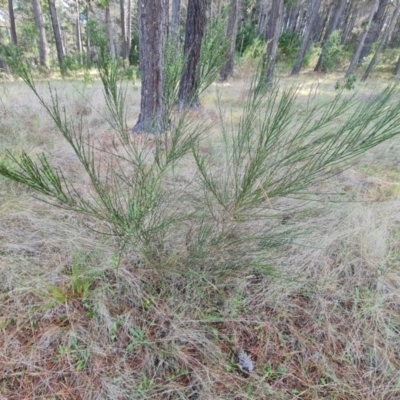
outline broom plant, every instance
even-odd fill
[[[51,165],[49,155],[32,156],[26,153],[18,154],[8,151],[0,159],[0,175],[30,188],[44,200],[54,205],[86,215],[103,222],[120,241],[120,252],[130,246],[152,267],[185,270],[199,268],[239,268],[245,263],[266,263],[269,249],[287,242],[293,233],[289,227],[280,223],[276,216],[288,211],[277,206],[279,199],[303,195],[314,184],[342,171],[357,157],[400,133],[400,101],[395,87],[389,87],[368,101],[338,93],[330,101],[310,107],[300,106],[298,88],[261,90],[262,73],[258,73],[244,103],[239,123],[229,127],[221,121],[222,141],[215,141],[208,152],[202,147],[211,125],[194,121],[187,112],[169,112],[169,130],[154,139],[154,147],[137,146],[127,137],[124,128],[125,95],[118,91],[116,73],[112,68],[101,75],[107,106],[113,110],[115,136],[120,140],[107,147],[97,145],[81,124],[68,117],[66,108],[61,107],[58,93],[49,88],[51,102],[46,102],[36,86],[29,68],[19,57],[17,52],[7,52],[7,62],[32,90],[74,152],[90,183],[88,190],[82,190],[81,184]],[[176,93],[176,71],[170,69],[171,85],[164,93]],[[179,179],[184,172],[190,177],[184,185]],[[168,96],[168,103],[171,107],[172,101]]]

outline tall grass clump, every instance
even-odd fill
[[[400,133],[400,107],[395,88],[387,88],[368,102],[359,101],[355,96],[345,97],[341,92],[327,102],[306,108],[299,106],[299,91],[295,88],[264,93],[256,77],[243,107],[238,126],[220,123],[222,137],[206,146],[208,124],[194,122],[189,114],[170,113],[171,122],[169,131],[159,136],[146,138],[153,140],[151,145],[139,146],[127,136],[123,128],[124,95],[118,88],[114,70],[104,68],[101,76],[107,106],[113,110],[115,138],[110,144],[99,143],[61,107],[59,94],[50,88],[51,102],[46,102],[36,86],[29,69],[16,55],[8,53],[8,62],[31,89],[74,152],[90,184],[86,189],[61,170],[53,167],[45,153],[34,157],[24,152],[3,154],[0,164],[0,175],[29,187],[47,202],[101,221],[107,233],[116,236],[120,254],[129,249],[138,254],[146,265],[159,269],[167,269],[182,272],[207,270],[207,273],[230,271],[243,265],[267,266],[271,249],[289,242],[295,233],[282,219],[284,215],[295,212],[293,203],[283,203],[282,199],[301,200],[312,185],[342,170],[356,157]],[[165,93],[175,93],[176,86],[165,89]],[[176,79],[172,73],[171,84],[175,85]]]

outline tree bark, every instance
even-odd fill
[[[366,37],[367,37],[369,29],[370,29],[372,20],[377,9],[379,4],[379,0],[374,0],[374,3],[370,11],[369,17],[368,20],[368,24],[366,28],[363,33],[362,33],[355,53],[346,73],[346,75],[348,75],[352,74],[357,63],[360,57],[362,49],[363,49]]]
[[[124,0],[120,0],[120,10],[121,38],[121,55],[123,59],[127,59],[128,58],[127,45],[126,26],[125,11],[125,4]]]
[[[171,26],[170,30],[170,34],[173,41],[175,41],[176,46],[178,51],[179,42],[180,24],[180,16],[181,0],[172,0],[172,6],[170,27]]]
[[[304,9],[303,9],[299,17],[297,29],[297,32],[302,36],[304,36],[307,26],[308,12],[308,10]],[[312,4],[311,2],[310,4]]]
[[[389,35],[397,21],[398,18],[400,14],[400,3],[398,3],[390,21],[389,25],[386,29],[383,36],[381,41],[378,46],[375,53],[362,78],[361,81],[365,81],[368,77],[380,54],[386,42]]]
[[[314,22],[315,22],[322,0],[313,0],[310,6],[309,19],[307,23],[301,46],[298,54],[296,63],[292,71],[291,75],[297,75],[299,72],[310,41],[311,34]]]
[[[322,22],[320,28],[319,26],[318,32],[316,32],[314,37],[316,42],[322,42],[322,44],[325,40],[326,33],[329,28],[329,22],[332,18],[332,15],[334,15],[333,4],[329,4],[329,6],[325,7],[326,8],[322,10],[322,15],[325,15],[324,16],[323,20],[321,17]]]
[[[139,29],[139,65],[142,83],[141,88],[141,111],[136,126],[130,131],[134,133],[149,132],[159,133],[165,128],[165,120],[163,104],[163,70],[162,66],[163,54],[163,38],[165,31],[165,0],[153,0],[138,0],[138,7]]]
[[[290,15],[288,21],[287,29],[288,29],[293,32],[295,31],[299,17],[300,13],[300,8],[301,6],[300,1],[297,1],[296,5],[291,7]]]
[[[363,59],[368,56],[374,43],[378,40],[381,33],[382,27],[384,23],[386,11],[389,1],[390,0],[380,0],[378,6],[377,10],[372,19],[370,28],[365,39],[365,42],[363,47],[359,59]]]
[[[400,19],[397,23],[389,40],[388,43],[389,48],[396,48],[400,47]]]
[[[303,5],[300,5],[302,6],[298,8],[298,12],[293,26],[292,32],[296,32],[300,33],[303,22],[304,19],[307,12],[303,9]]]
[[[113,29],[110,10],[109,2],[105,8],[105,20],[107,32],[108,42],[109,52],[111,57],[114,58],[116,54],[115,50],[113,34]]]
[[[127,20],[126,35],[127,39],[126,42],[126,46],[127,58],[129,59],[131,44],[132,34],[131,30],[132,26],[132,0],[127,0]]]
[[[18,44],[16,29],[15,19],[14,12],[13,4],[13,0],[8,0],[8,8],[10,24],[11,37],[11,41],[12,45],[17,46]]]
[[[263,35],[265,32],[267,28],[266,27],[268,16],[269,10],[271,6],[270,2],[267,0],[261,0],[259,10],[259,14],[257,26],[257,35]]]
[[[48,2],[51,18],[53,31],[55,39],[57,54],[59,64],[62,74],[64,70],[63,65],[64,49],[61,34],[60,26],[59,24],[57,12],[55,4],[55,0],[48,0]]]
[[[4,72],[5,74],[9,74],[10,72],[9,68],[7,64],[4,60],[0,58],[0,72]]]
[[[238,0],[231,0],[230,5],[228,18],[226,30],[226,38],[230,41],[229,45],[229,50],[227,56],[226,62],[222,69],[220,73],[220,78],[222,82],[227,81],[229,76],[233,75],[235,52],[236,40],[238,21]]]
[[[330,19],[328,25],[328,26],[323,39],[324,43],[332,33],[332,32],[338,29],[340,21],[345,10],[346,4],[347,4],[347,0],[336,0],[334,4],[334,9],[336,9],[336,11]]]
[[[360,13],[360,8],[357,6],[355,6],[354,11],[352,15],[350,20],[350,24],[348,25],[347,29],[343,34],[342,38],[343,42],[340,43],[343,44],[344,44],[353,31],[355,25],[357,20],[358,20]]]
[[[164,19],[165,20],[164,27],[165,31],[164,35],[165,34],[167,38],[169,34],[170,24],[169,5],[169,0],[163,0],[165,4],[164,5],[164,14],[165,12]]]
[[[350,1],[349,1],[346,6],[342,23],[340,28],[342,33],[341,40],[341,44],[343,44],[345,40],[346,33],[348,29],[348,25],[350,24],[350,20],[355,6],[354,2]]]
[[[82,55],[83,48],[82,47],[82,43],[81,28],[80,19],[79,0],[76,0],[76,20],[75,24],[76,42],[76,46],[77,50],[80,54],[80,61],[81,65],[83,64]]]
[[[91,45],[89,32],[88,28],[89,24],[87,22],[86,27],[86,57],[87,65],[89,66],[92,60],[91,55]],[[90,1],[92,0],[86,0],[86,21],[89,22],[90,20],[90,14],[91,6]]]
[[[322,45],[321,53],[314,71],[320,71],[322,66],[323,47],[325,43],[328,39],[331,34],[338,28],[340,20],[344,12],[347,2],[347,0],[336,0],[334,4],[334,8],[336,9],[336,12],[334,12],[328,23],[328,26],[325,32]]]
[[[199,107],[199,100],[197,95],[197,91],[199,87],[199,75],[198,66],[200,59],[202,40],[205,32],[206,20],[206,9],[207,7],[206,0],[189,0],[187,12],[187,16],[185,34],[184,54],[186,58],[186,66],[180,83],[179,100],[179,106],[181,110],[184,107]]]
[[[214,17],[218,18],[219,16],[220,18],[222,5],[222,0],[217,0],[215,1],[216,5],[216,12]],[[211,2],[210,1],[212,7],[212,0]]]
[[[284,8],[284,0],[276,0],[273,4],[270,13],[268,26],[266,38],[267,40],[267,49],[265,57],[264,62],[267,68],[265,79],[267,84],[271,83],[273,78],[275,68],[276,60],[279,38],[281,31],[283,18]]]
[[[40,2],[40,0],[32,0],[33,9],[35,24],[39,34],[38,47],[39,45],[39,57],[40,65],[48,69],[48,48],[45,31],[44,27],[43,18]]]

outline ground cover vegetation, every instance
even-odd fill
[[[74,35],[63,29],[64,40],[58,41],[54,2],[33,4],[37,19],[38,45],[31,43],[32,56],[16,39],[26,25],[27,6],[16,9],[17,29],[12,33],[12,1],[8,5],[10,44],[3,40],[0,51],[4,73],[0,106],[0,396],[9,399],[392,399],[400,397],[399,354],[399,167],[400,99],[395,77],[399,3],[382,1],[364,2],[326,1],[238,2],[172,1],[169,18],[167,2],[138,1],[138,32],[135,28],[135,4],[119,2],[119,21],[112,3],[62,4],[69,13],[58,16],[87,46],[57,57],[57,64],[42,63],[47,10],[51,18],[57,55]],[[356,79],[368,67],[376,66],[367,84]],[[153,32],[148,14],[158,18],[160,30]],[[156,82],[144,65],[155,65]],[[156,95],[149,96],[145,89],[156,83]],[[194,12],[204,13],[201,19],[193,20]],[[153,34],[152,47],[145,40]],[[144,49],[155,49],[150,57]],[[34,66],[37,51],[39,69]]]

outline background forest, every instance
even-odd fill
[[[226,35],[235,41],[233,57],[257,58],[264,54],[272,63],[269,74],[273,73],[275,58],[282,69],[291,69],[292,74],[297,74],[302,66],[326,73],[338,69],[345,70],[348,75],[353,73],[355,67],[363,65],[364,80],[379,58],[379,54],[384,50],[384,64],[396,76],[400,67],[398,49],[400,45],[400,32],[399,5],[396,0],[369,1],[325,0],[318,1],[304,0],[247,0],[217,1],[207,1],[209,23],[217,21],[226,28]],[[137,67],[139,62],[137,4],[131,0],[123,0],[119,2],[105,1],[24,1],[9,0],[0,4],[0,42],[4,44],[11,43],[17,46],[30,63],[43,71],[55,71],[60,67],[62,72],[90,69],[95,64],[99,42],[106,40],[110,57],[125,59],[125,67]],[[164,8],[169,9],[168,28],[170,35],[178,36],[178,43],[184,41],[187,1],[171,0],[170,4],[162,2]],[[227,79],[227,75],[232,74],[232,61],[226,72],[222,70],[222,79]],[[1,67],[4,72],[9,71],[3,59]],[[312,54],[320,54],[316,61]],[[136,75],[131,71],[127,75]]]
[[[101,399],[220,400],[398,400],[400,396],[400,99],[397,76],[400,68],[400,0],[127,0],[113,1],[0,0],[0,400],[96,400]]]

